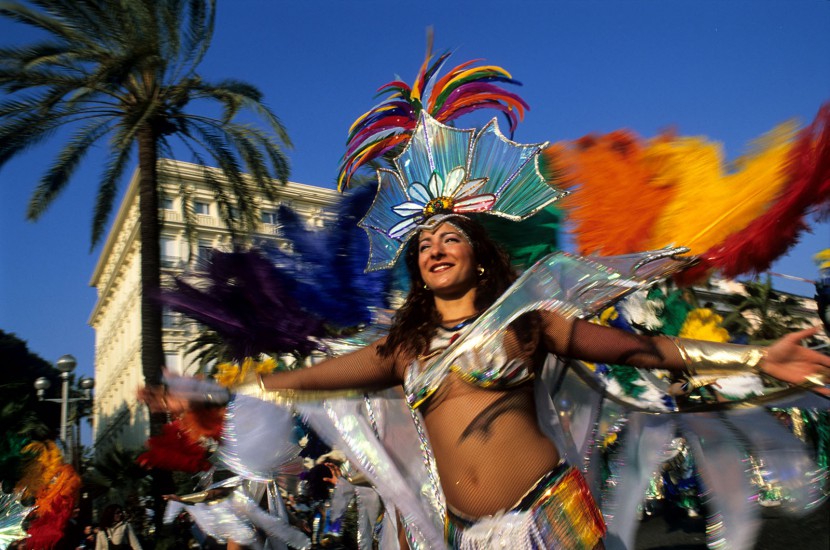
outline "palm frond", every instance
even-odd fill
[[[256,205],[253,196],[257,187],[273,198],[276,182],[288,179],[288,163],[282,148],[291,144],[278,118],[262,103],[262,95],[254,86],[235,80],[224,80],[218,85],[203,84],[196,71],[212,40],[216,15],[216,0],[0,0],[0,20],[39,28],[47,37],[25,44],[0,48],[0,90],[5,97],[0,104],[0,169],[9,160],[52,137],[58,128],[68,128],[71,138],[48,168],[32,198],[31,215],[36,217],[68,183],[84,155],[97,139],[109,137],[109,154],[99,186],[92,224],[92,245],[100,239],[113,205],[118,183],[136,145],[173,152],[172,139],[181,140],[202,166],[217,165],[225,176],[219,177],[205,167],[206,180],[213,189],[222,215],[235,237],[242,226],[255,227]],[[186,113],[195,98],[215,103],[225,111],[223,120]],[[235,122],[241,110],[251,111],[268,125],[264,131]],[[160,354],[161,336],[158,330],[142,335],[142,345]],[[151,383],[156,380],[159,366],[147,358],[142,368]],[[152,136],[153,144],[138,140],[139,136]],[[141,288],[149,296],[158,288]],[[234,223],[237,211],[243,223]]]
[[[45,31],[50,34],[64,39],[70,42],[75,41],[82,43],[86,41],[86,37],[81,33],[76,32],[73,26],[67,25],[65,21],[55,17],[51,9],[52,5],[42,5],[54,3],[39,3],[48,11],[40,11],[32,9],[26,5],[18,2],[2,2],[0,5],[0,15],[26,25]]]
[[[186,19],[187,23],[182,30],[183,38],[180,53],[184,65],[195,67],[201,62],[205,55],[211,42],[215,28],[216,6],[215,0],[211,0],[206,3],[199,0],[186,0],[189,17]]]
[[[118,184],[131,157],[132,149],[128,148],[116,148],[111,156],[98,190],[92,225],[92,243],[93,247],[101,240],[118,190]]]
[[[62,43],[48,41],[28,45],[21,47],[0,47],[0,67],[7,69],[14,66],[17,70],[25,69],[30,69],[42,64],[48,65],[57,62],[65,53],[65,47]]]
[[[214,84],[204,82],[200,82],[198,86],[198,97],[209,98],[234,106],[239,109],[244,108],[250,110],[268,123],[269,127],[286,146],[291,146],[291,141],[283,125],[277,116],[266,106],[262,102],[264,96],[258,88],[248,83],[233,79],[225,79]]]
[[[193,355],[200,368],[200,374],[211,375],[211,367],[223,362],[228,362],[234,359],[232,348],[214,331],[209,329],[202,329],[199,334],[188,346],[186,350],[186,354]]]
[[[32,219],[36,219],[42,214],[65,187],[72,175],[91,147],[95,143],[109,130],[109,123],[107,119],[94,121],[70,138],[69,142],[62,150],[48,172],[44,175],[30,200],[26,216]]]
[[[38,144],[51,136],[63,123],[60,116],[49,115],[43,116],[37,112],[30,115],[13,118],[0,125],[0,168],[16,155]]]
[[[244,192],[245,182],[242,174],[242,170],[237,158],[227,141],[225,133],[218,131],[209,125],[202,123],[192,123],[194,119],[190,118],[188,126],[194,131],[207,151],[220,167],[228,181],[234,193],[240,192]]]

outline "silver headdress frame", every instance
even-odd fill
[[[370,209],[358,225],[366,231],[371,245],[366,272],[392,268],[410,239],[434,215],[486,213],[517,221],[524,220],[568,193],[549,183],[540,169],[540,154],[548,143],[520,144],[506,138],[501,132],[495,117],[480,130],[453,128],[439,123],[422,110],[411,138],[400,155],[393,160],[394,170],[378,169],[378,189]]]

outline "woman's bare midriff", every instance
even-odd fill
[[[531,383],[509,391],[495,391],[472,386],[452,375],[447,378],[439,391],[427,405],[424,416],[446,500],[452,509],[472,518],[478,518],[512,508],[541,478],[559,463],[559,454],[555,445],[539,430]]]

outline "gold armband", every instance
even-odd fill
[[[761,374],[760,364],[766,356],[766,348],[755,346],[751,346],[677,338],[672,338],[672,342],[676,345],[683,359],[687,372],[691,376],[704,375],[709,376],[719,374],[726,376],[741,373],[748,373]]]
[[[193,504],[205,502],[209,496],[209,490],[205,490],[200,492],[179,496],[178,499],[181,502],[185,504]]]
[[[217,502],[226,498],[234,491],[235,486],[223,487],[209,489],[199,492],[181,496],[176,499],[180,502],[190,505],[201,503],[210,504]]]
[[[293,390],[266,390],[261,376],[256,376],[255,381],[246,383],[236,387],[233,390],[236,395],[244,395],[252,397],[279,405],[288,406],[295,402],[292,395]]]

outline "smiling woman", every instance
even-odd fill
[[[356,413],[353,405],[327,399],[319,409],[302,408],[308,419],[324,417],[330,424],[314,424],[339,445],[388,503],[393,503],[413,547],[491,548],[505,546],[586,550],[603,547],[606,525],[582,472],[592,452],[577,445],[554,404],[563,385],[546,377],[548,364],[564,365],[564,359],[667,370],[676,378],[691,378],[710,369],[768,375],[792,383],[830,375],[830,359],[798,345],[810,332],[795,333],[765,349],[708,343],[662,336],[644,336],[595,324],[585,320],[625,294],[689,265],[672,257],[683,250],[668,249],[600,263],[591,259],[552,254],[517,279],[505,254],[473,216],[486,213],[519,222],[562,197],[556,170],[544,165],[543,144],[517,144],[502,135],[494,119],[479,131],[450,128],[419,107],[427,104],[437,116],[446,112],[452,86],[467,83],[467,63],[436,84],[437,101],[421,97],[433,72],[426,62],[414,90],[396,81],[393,102],[358,119],[370,126],[365,133],[357,123],[340,179],[345,183],[360,163],[407,140],[392,169],[378,170],[378,191],[372,206],[359,225],[367,231],[371,245],[367,270],[390,268],[403,254],[411,285],[406,300],[396,313],[388,335],[350,353],[331,358],[309,368],[263,375],[238,391],[279,404],[298,401],[325,390],[351,390],[360,406],[371,401],[364,391],[403,388],[407,423],[394,423],[391,403],[383,407],[384,415]],[[403,112],[400,95],[419,98],[417,108],[407,111],[413,118],[392,116],[406,128],[405,136],[394,135],[381,146],[371,128],[387,137],[389,109]],[[485,105],[499,95],[488,82],[478,82],[469,91]],[[165,406],[165,395],[149,389],[143,394],[150,404]],[[495,102],[515,118],[511,105],[521,105],[511,97],[507,104]],[[418,443],[412,453],[405,444],[414,429]],[[735,549],[745,546],[741,533],[728,541]],[[186,386],[181,380],[170,379],[174,392]],[[487,77],[507,78],[500,69]],[[612,268],[627,261],[629,270]],[[384,437],[392,448],[378,446]],[[195,391],[186,397],[200,399]]]
[[[286,398],[303,399],[302,391],[402,388],[422,442],[431,488],[432,519],[417,515],[419,502],[406,502],[387,482],[390,463],[377,453],[364,450],[377,439],[357,439],[354,434],[343,435],[346,452],[373,482],[383,498],[396,504],[410,536],[433,547],[442,547],[440,530],[452,548],[491,548],[501,543],[588,550],[602,546],[606,526],[565,436],[545,428],[557,415],[541,416],[537,396],[557,391],[539,384],[548,356],[667,370],[679,379],[712,369],[762,373],[799,384],[808,376],[830,375],[830,359],[798,345],[807,332],[792,335],[766,349],[712,344],[661,336],[643,336],[591,323],[580,318],[609,302],[590,298],[599,288],[635,289],[635,281],[621,279],[618,271],[601,267],[571,278],[547,268],[572,261],[561,255],[528,271],[545,279],[540,297],[550,308],[531,302],[517,306],[524,316],[498,315],[510,306],[506,298],[519,296],[534,280],[525,276],[517,280],[506,254],[469,213],[424,211],[403,242],[393,243],[402,249],[411,284],[406,300],[396,314],[388,335],[357,351],[323,361],[311,368],[262,375],[257,383],[241,391],[284,405]],[[339,430],[360,424],[344,414],[333,419]],[[373,208],[392,202],[382,196],[390,188],[381,186]],[[385,231],[400,224],[400,217],[386,217]],[[432,134],[460,132],[435,125]],[[447,173],[453,169],[435,165],[431,173]],[[580,308],[575,301],[585,297],[593,306]],[[497,192],[493,207],[510,191]],[[413,145],[408,150],[413,156],[422,154]],[[372,223],[372,210],[361,223]],[[500,186],[495,177],[485,184]],[[424,117],[419,124],[436,124]],[[153,404],[152,391],[144,395]]]

